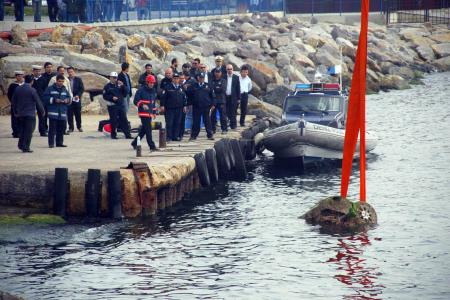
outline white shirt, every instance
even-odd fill
[[[240,74],[239,76],[240,86],[240,92],[243,93],[249,93],[252,89],[252,82],[249,76],[243,77],[242,78]]]
[[[228,75],[227,73],[227,82],[226,95],[229,96],[232,94],[232,76],[234,75]]]
[[[205,72],[205,83],[208,83],[208,74],[209,73]]]

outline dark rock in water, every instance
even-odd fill
[[[300,218],[304,218],[309,223],[315,225],[321,225],[324,230],[332,232],[353,232],[367,229],[376,225],[377,223],[377,215],[373,207],[367,203],[363,202],[352,202],[347,199],[338,196],[334,197],[329,197],[322,200]]]
[[[0,291],[0,300],[23,300],[23,298],[11,295],[11,294],[4,292]]]
[[[279,107],[282,107],[283,105],[284,100],[288,94],[292,92],[289,88],[283,85],[279,85],[274,89],[263,96],[262,99],[266,102]]]

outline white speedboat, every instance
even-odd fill
[[[296,122],[267,131],[263,133],[262,143],[266,149],[274,153],[275,156],[281,158],[296,158],[301,157],[305,158],[332,159],[342,159],[345,133],[345,129],[340,129],[313,123],[301,119]],[[366,134],[366,151],[368,152],[374,149],[377,143],[377,138],[375,134],[368,131]],[[359,141],[355,153],[355,157],[359,156]]]

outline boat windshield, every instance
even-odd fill
[[[329,114],[327,113],[331,112],[339,112],[341,105],[340,105],[342,97],[338,96],[322,95],[299,95],[287,98],[285,104],[285,112],[289,113],[302,112],[316,112]]]

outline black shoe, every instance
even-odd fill
[[[151,153],[152,152],[155,151],[159,151],[161,150],[155,147],[154,148],[150,148]]]
[[[243,123],[240,124],[241,127],[245,127],[245,124]]]
[[[225,135],[229,132],[227,130],[223,130],[222,133],[222,135]]]
[[[111,136],[111,139],[117,140],[118,138],[115,136]]]
[[[54,145],[49,145],[49,148],[54,148]]]
[[[67,147],[67,145],[62,144],[60,145],[56,145],[56,147]]]
[[[31,153],[34,151],[30,149],[23,149],[22,152],[25,153]]]
[[[198,139],[196,137],[192,137],[192,135],[189,139],[189,141],[192,141]]]
[[[46,133],[40,133],[40,136],[42,137],[46,137],[49,135]]]
[[[65,134],[63,135],[70,135],[69,131],[67,131],[63,133]]]
[[[215,140],[213,136],[211,136],[206,139],[210,140]]]
[[[69,130],[70,133],[74,132],[74,130],[75,129],[71,128]]]
[[[80,132],[83,132],[83,129],[82,128],[78,128],[79,133]]]
[[[131,135],[130,136],[126,136],[126,139],[134,139]]]
[[[181,141],[181,138],[175,138],[174,141]]]
[[[19,135],[16,134],[15,136],[13,133],[13,138],[19,138]]]
[[[131,147],[132,146],[135,151],[137,147],[137,145],[134,141],[131,143]]]

